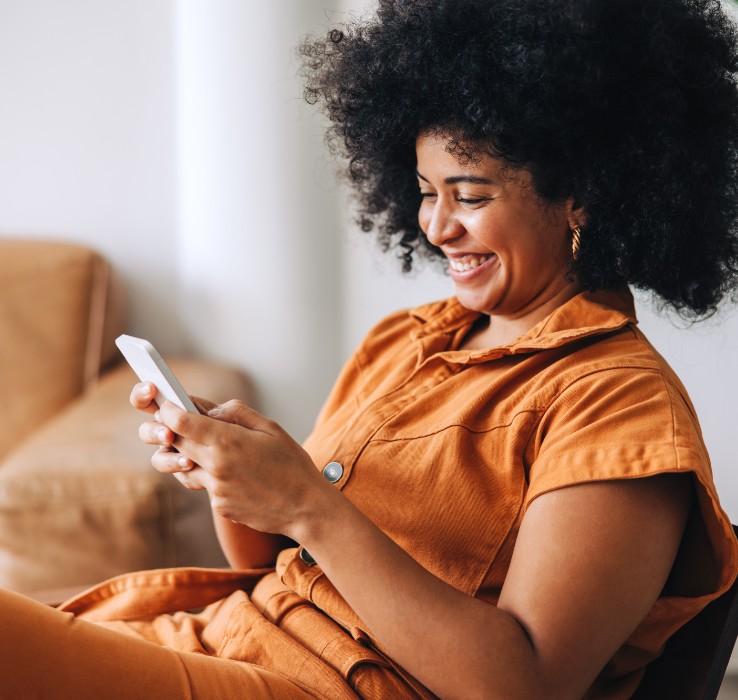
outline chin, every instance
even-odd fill
[[[468,310],[488,314],[490,313],[490,309],[493,305],[488,300],[484,300],[477,297],[472,297],[467,294],[457,292],[455,296],[461,305]]]

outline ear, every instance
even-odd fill
[[[584,204],[572,198],[566,199],[566,209],[569,228],[572,229],[577,226],[582,227],[586,226],[588,218],[585,209]]]

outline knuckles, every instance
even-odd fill
[[[278,423],[273,420],[264,418],[266,419],[262,419],[261,429],[265,432],[272,435],[276,434],[281,432],[281,428]]]
[[[225,481],[230,475],[230,471],[229,467],[230,463],[227,459],[223,459],[217,451],[212,454],[208,466],[208,470],[213,478],[219,481]]]
[[[237,399],[232,399],[218,406],[218,418],[239,424],[244,424],[248,411],[246,404],[242,401]]]

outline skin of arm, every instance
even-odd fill
[[[520,528],[510,568],[497,608],[460,592],[425,570],[321,476],[309,456],[279,426],[237,401],[212,409],[207,417],[188,414],[166,401],[154,420],[141,425],[142,440],[165,447],[174,445],[181,455],[161,449],[151,461],[160,472],[174,473],[191,488],[207,488],[216,517],[234,520],[256,530],[281,533],[303,544],[385,650],[398,663],[441,698],[572,699],[581,697],[604,665],[648,613],[664,587],[679,546],[691,500],[691,479],[679,474],[627,481],[584,484],[541,495],[530,505]],[[236,558],[242,546],[229,542],[240,538],[238,528],[224,536]],[[186,454],[188,471],[182,471],[181,456]]]
[[[233,521],[220,515],[214,511],[213,518],[216,532],[219,542],[228,562],[233,569],[247,569],[274,566],[278,553],[286,546],[285,538],[269,533],[261,532],[242,524]]]

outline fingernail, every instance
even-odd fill
[[[160,412],[158,411],[156,411],[154,415],[154,419],[156,422],[160,422]]]
[[[157,431],[157,436],[161,442],[167,442],[168,435],[167,434],[167,429],[165,428],[161,428],[161,429]]]
[[[217,417],[223,412],[219,406],[208,411],[208,416],[213,417]]]
[[[182,471],[188,471],[192,469],[192,467],[189,462],[187,458],[183,456],[178,458],[177,463],[181,470]]]
[[[142,397],[149,397],[151,394],[151,390],[149,385],[148,384],[144,384],[139,388],[139,392]]]

